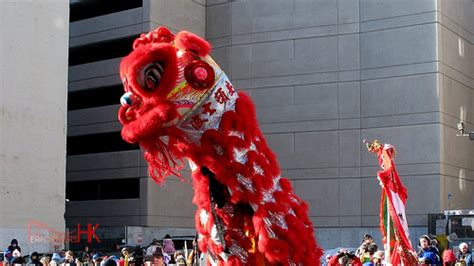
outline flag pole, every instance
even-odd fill
[[[390,208],[388,196],[386,197],[387,205],[387,227],[386,238],[385,257],[385,265],[391,265],[390,248],[391,239],[390,238],[390,219]]]

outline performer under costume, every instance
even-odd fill
[[[280,170],[275,156],[269,148],[258,126],[253,103],[246,94],[236,91],[226,75],[209,55],[211,45],[203,39],[189,32],[178,32],[175,37],[167,28],[161,27],[149,33],[141,35],[133,44],[133,51],[121,62],[120,73],[126,94],[121,97],[122,106],[119,111],[119,120],[123,124],[122,137],[130,143],[139,143],[149,164],[149,175],[158,183],[162,183],[167,175],[174,174],[179,176],[179,171],[183,166],[182,159],[187,159],[191,167],[194,192],[193,202],[197,205],[195,225],[199,235],[199,248],[208,254],[212,265],[319,265],[322,252],[315,242],[313,225],[309,219],[307,204],[294,194],[290,181],[280,176]]]

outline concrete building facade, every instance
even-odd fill
[[[376,179],[377,159],[365,151],[362,139],[377,139],[394,145],[399,153],[395,161],[409,195],[407,213],[413,239],[427,232],[427,214],[441,212],[445,209],[474,208],[474,189],[473,142],[457,136],[456,123],[462,119],[468,128],[474,128],[473,108],[474,68],[474,3],[470,1],[421,0],[417,1],[399,0],[252,0],[162,1],[142,0],[120,10],[78,19],[70,23],[70,43],[67,184],[70,191],[66,214],[67,226],[92,223],[118,230],[116,240],[125,237],[122,227],[155,228],[155,232],[136,230],[134,236],[126,235],[133,242],[146,242],[166,234],[192,234],[194,210],[191,186],[172,177],[161,188],[147,178],[146,165],[138,147],[124,145],[119,136],[120,126],[116,118],[121,92],[118,67],[121,57],[128,53],[134,37],[159,25],[166,25],[174,31],[186,29],[206,37],[214,46],[213,55],[237,87],[247,91],[253,98],[262,130],[279,159],[284,175],[292,180],[297,194],[309,203],[311,218],[316,228],[316,236],[322,247],[357,246],[364,233],[372,233],[379,244],[378,221],[380,187]],[[81,1],[71,1],[71,19],[75,7],[79,8]],[[93,196],[71,191],[92,191]]]
[[[291,1],[260,0],[256,1],[208,1],[206,37],[214,44],[214,53],[237,87],[246,89],[255,101],[262,129],[279,158],[284,175],[292,179],[297,193],[310,204],[310,214],[316,228],[317,239],[325,249],[340,246],[356,246],[365,232],[372,233],[380,244],[380,235],[378,231],[380,186],[375,178],[377,159],[362,146],[362,139],[377,139],[395,145],[398,151],[397,163],[399,172],[409,192],[407,212],[413,240],[427,232],[427,213],[441,213],[444,209],[474,208],[473,143],[466,138],[456,137],[456,123],[463,119],[471,129],[473,125],[473,49],[474,5],[471,1],[399,0],[394,1],[350,0],[328,1],[295,0]]]
[[[28,255],[31,251],[46,252],[62,245],[51,240],[54,232],[64,235],[66,146],[67,59],[68,49],[68,0],[52,0],[48,1],[0,1],[0,56],[1,60],[0,73],[0,226],[0,243],[2,252],[13,238],[17,239],[24,255]]]

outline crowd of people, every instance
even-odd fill
[[[418,240],[419,251],[413,254],[418,260],[418,265],[434,265],[457,266],[474,266],[474,259],[468,244],[464,242],[459,245],[459,251],[457,255],[451,249],[441,250],[437,238],[426,235],[422,235]],[[347,249],[342,249],[338,250],[337,254],[331,255],[327,255],[325,259],[325,264],[329,266],[336,266],[351,265],[356,266],[360,265],[367,266],[384,265],[384,251],[380,250],[374,242],[373,237],[367,233],[363,238],[360,247],[354,252]]]
[[[57,251],[51,254],[43,254],[41,255],[37,252],[32,252],[27,260],[22,256],[21,249],[16,239],[12,239],[10,244],[4,253],[4,258],[3,265],[7,266],[22,265],[59,266],[137,266],[141,265],[150,266],[163,266],[167,265],[190,266],[199,265],[197,255],[197,246],[194,241],[193,248],[186,257],[185,251],[175,249],[174,241],[167,234],[162,241],[162,244],[155,238],[147,248],[137,247],[125,247],[121,249],[118,255],[110,253],[110,254],[98,251],[90,251],[87,245],[81,252],[74,252],[70,250],[65,250]]]
[[[198,253],[196,242],[193,243],[193,249],[186,257],[185,252],[176,249],[172,239],[167,234],[161,242],[154,239],[150,245],[144,249],[140,247],[133,248],[127,247],[122,248],[119,255],[113,255],[95,251],[90,251],[87,246],[81,252],[65,251],[58,251],[51,254],[44,254],[41,256],[36,252],[32,252],[27,262],[21,254],[21,249],[16,239],[12,239],[10,244],[4,253],[4,265],[20,265],[65,266],[136,266],[140,265],[155,266],[173,265],[188,266],[201,265]],[[457,255],[451,249],[441,250],[437,239],[423,234],[418,241],[419,251],[415,255],[418,259],[419,265],[474,266],[474,259],[468,244],[464,242],[459,245],[459,251]],[[355,266],[359,265],[367,266],[384,265],[384,251],[379,249],[371,235],[367,234],[362,238],[362,244],[354,252],[346,249],[341,249],[334,255],[328,255],[325,259],[325,264],[329,266],[351,265]]]

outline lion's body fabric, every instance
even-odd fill
[[[165,44],[155,49],[173,50],[166,45],[177,46],[177,56],[160,62],[159,73],[162,79],[170,78],[176,80],[172,87],[167,83],[160,83],[161,91],[154,93],[142,92],[140,88],[124,84],[127,92],[135,94],[134,98],[136,105],[125,104],[118,117],[125,126],[121,133],[126,141],[139,143],[145,151],[145,157],[150,165],[150,175],[159,182],[163,181],[162,176],[173,172],[169,164],[183,158],[188,160],[192,170],[192,182],[194,190],[193,201],[197,206],[195,223],[201,251],[206,252],[212,265],[318,265],[322,252],[315,242],[313,226],[308,217],[308,206],[294,194],[290,181],[281,177],[280,169],[275,156],[269,148],[258,126],[253,103],[247,95],[236,91],[225,74],[205,52],[200,54],[201,39],[195,40],[193,35],[179,33],[175,42],[165,38]],[[198,65],[203,62],[212,67],[213,85],[197,89],[179,73],[189,74],[187,65]],[[147,54],[140,50],[131,54],[132,59],[125,59],[121,67],[122,80],[138,79],[133,75],[141,75],[144,71],[129,69],[129,65],[136,65],[135,61],[141,61],[140,56],[147,58]],[[176,62],[177,68],[167,72],[168,62]],[[161,54],[152,48],[149,53]]]

